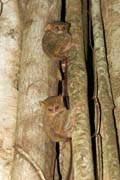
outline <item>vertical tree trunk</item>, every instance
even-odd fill
[[[115,131],[113,113],[113,104],[110,85],[110,81],[108,73],[108,68],[106,58],[105,46],[104,42],[103,29],[101,17],[100,0],[92,0],[92,20],[93,28],[94,42],[94,46],[96,65],[96,74],[97,78],[96,78],[98,82],[96,82],[98,87],[98,91],[97,94],[96,94],[100,109],[100,119],[98,119],[100,126],[99,133],[98,131],[95,138],[99,137],[100,139],[99,144],[97,140],[97,145],[100,151],[98,152],[101,152],[97,155],[99,156],[99,160],[103,162],[102,167],[103,168],[98,170],[103,172],[102,173],[102,175],[98,177],[98,179],[111,180],[115,179],[118,180],[120,177],[119,161],[118,158],[117,144]],[[101,174],[101,172],[98,172],[98,175]]]
[[[0,4],[2,9],[1,8],[0,21],[0,179],[3,180],[10,180],[11,178],[11,171],[13,160],[14,148],[13,148],[15,137],[15,130],[17,111],[17,106],[18,88],[17,90],[18,80],[19,63],[20,53],[20,45],[21,41],[20,36],[21,31],[20,26],[20,21],[17,3],[17,1],[15,0],[11,1],[6,1]]]
[[[84,50],[83,43],[83,29],[82,16],[82,12],[81,1],[77,0],[76,1],[72,0],[67,0],[66,7],[67,7],[66,16],[66,20],[71,23],[71,33],[73,38],[72,43],[73,41],[74,45],[69,54],[69,58],[68,79],[68,85],[70,100],[71,116],[75,121],[75,126],[73,130],[72,139],[73,162],[74,172],[74,179],[77,180],[81,180],[79,179],[86,180],[94,180],[93,164],[92,157],[91,138],[90,131],[89,114],[88,110],[87,91],[87,76],[85,62]]]
[[[57,69],[56,64],[46,57],[42,49],[41,43],[44,32],[44,29],[48,21],[59,20],[60,16],[61,5],[60,1],[53,0],[41,1],[33,0],[35,1],[20,1],[20,7],[24,8],[21,11],[21,17],[23,17],[23,33],[22,46],[21,69],[19,89],[18,116],[16,131],[16,139],[15,150],[16,150],[13,170],[12,175],[12,180],[33,179],[49,180],[53,179],[54,166],[55,158],[55,143],[51,143],[45,134],[43,128],[42,123],[43,119],[43,115],[42,111],[39,106],[39,102],[49,96],[57,95],[58,85],[57,73]]]
[[[119,42],[120,36],[120,32],[119,28],[120,22],[120,1],[118,0],[115,1],[113,0],[106,1],[104,0],[102,2],[101,0],[103,20],[105,32],[106,41],[107,53],[107,57],[109,65],[110,78],[111,82],[113,95],[115,107],[114,111],[115,115],[115,120],[117,129],[119,144],[119,149],[120,147],[120,52],[119,54],[120,46],[120,40]]]

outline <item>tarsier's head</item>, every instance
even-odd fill
[[[54,116],[59,113],[63,111],[64,107],[63,100],[62,96],[51,96],[53,97],[49,97],[45,100],[40,102],[40,105],[44,108],[45,108],[47,114],[53,116]]]
[[[51,31],[57,34],[69,33],[67,32],[69,32],[70,24],[65,22],[63,22],[59,21],[61,22],[57,21],[56,22],[50,23],[48,23],[45,29],[45,31]]]

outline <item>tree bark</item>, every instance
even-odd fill
[[[46,57],[43,52],[41,44],[45,26],[50,21],[59,20],[60,16],[61,5],[60,1],[52,0],[42,1],[38,1],[20,1],[20,7],[21,7],[25,7],[25,12],[20,8],[21,15],[24,19],[22,23],[23,25],[22,51],[21,62],[21,68],[19,88],[18,116],[16,131],[15,156],[13,169],[12,174],[12,180],[33,179],[49,180],[53,179],[54,168],[55,158],[55,143],[50,142],[50,141],[46,136],[44,132],[42,124],[43,118],[43,114],[42,110],[39,106],[39,101],[45,99],[49,96],[57,95],[58,85],[57,73],[57,69],[56,64]]]
[[[120,37],[120,32],[119,28],[120,22],[119,15],[120,17],[120,10],[119,12],[120,6],[120,1],[118,0],[112,0],[108,1],[103,0],[102,2],[101,0],[102,14],[103,20],[105,33],[106,41],[107,52],[107,56],[109,67],[110,78],[112,87],[113,96],[115,108],[114,109],[115,121],[117,129],[117,135],[119,142],[119,149],[120,147],[120,90],[119,92],[120,88],[120,57],[119,53],[120,45],[119,41]]]
[[[13,162],[14,148],[13,149],[15,137],[15,129],[17,113],[17,108],[18,86],[18,79],[19,69],[20,47],[21,41],[20,37],[21,31],[20,25],[20,21],[18,9],[17,2],[16,0],[12,0],[14,1],[1,2],[0,21],[0,179],[3,180],[10,180],[11,178],[11,170]]]
[[[82,16],[82,12],[81,1],[77,0],[76,1],[72,0],[67,0],[66,3],[67,10],[66,13],[66,19],[71,25],[71,33],[73,38],[72,41],[75,44],[69,53],[69,58],[68,79],[68,87],[70,99],[70,103],[71,113],[70,118],[75,120],[75,125],[73,129],[72,138],[72,147],[74,175],[74,179],[77,180],[81,180],[79,179],[86,180],[94,180],[93,164],[92,155],[91,139],[90,130],[89,113],[88,109],[87,90],[87,76],[86,69],[84,52],[83,39],[83,29]]]
[[[99,136],[100,142],[96,141],[99,151],[99,160],[102,161],[102,169],[98,170],[103,172],[98,172],[98,175],[102,174],[96,178],[106,180],[111,180],[115,179],[118,180],[120,177],[120,171],[117,147],[116,135],[115,130],[113,112],[113,103],[110,85],[110,81],[108,71],[108,67],[106,59],[105,43],[104,42],[103,29],[101,17],[100,0],[92,0],[92,21],[93,27],[94,47],[94,54],[96,62],[96,70],[95,68],[97,83],[98,91],[95,98],[97,98],[99,104],[100,110],[100,119],[98,119],[100,126],[100,128],[96,135],[96,140]]]

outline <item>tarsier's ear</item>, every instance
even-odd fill
[[[51,22],[50,24],[49,22],[45,28],[45,31],[51,30],[52,26]]]
[[[39,101],[39,105],[42,107],[46,106],[45,105],[45,102],[43,101]]]

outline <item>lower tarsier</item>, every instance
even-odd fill
[[[65,22],[55,22],[47,24],[47,25],[45,29],[45,33],[42,40],[42,46],[45,53],[50,59],[50,60],[59,61],[60,63],[60,67],[62,70],[63,77],[62,82],[62,95],[49,97],[45,100],[39,103],[44,108],[45,112],[45,116],[43,122],[43,126],[46,133],[51,141],[56,142],[62,141],[71,137],[71,133],[73,125],[73,121],[71,123],[68,117],[69,110],[68,110],[70,106],[69,104],[69,100],[67,88],[67,77],[68,55],[68,51],[71,47],[72,41],[71,35],[69,32],[70,24]]]

